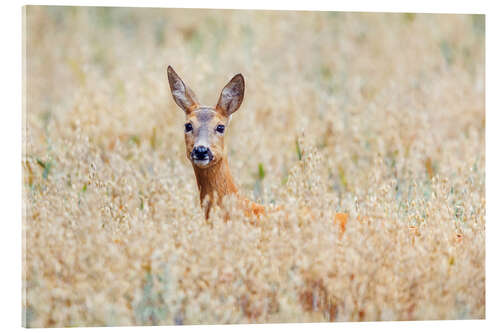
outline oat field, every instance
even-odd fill
[[[26,7],[23,136],[23,325],[33,327],[342,321],[477,319],[485,318],[485,188],[484,15],[463,15],[245,11],[53,7]],[[252,226],[236,209],[228,223],[217,210],[207,223],[201,211],[195,177],[184,150],[184,115],[171,98],[166,75],[166,67],[171,64],[204,104],[215,105],[223,86],[235,73],[243,73],[247,84],[242,108],[233,116],[226,139],[230,167],[242,193],[259,203],[284,206]],[[350,214],[343,235],[333,216],[339,211]]]

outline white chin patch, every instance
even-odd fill
[[[203,160],[194,159],[193,162],[198,166],[205,166],[211,161],[208,158]]]

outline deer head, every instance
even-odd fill
[[[170,65],[167,70],[170,88],[174,99],[176,103],[185,113],[186,118],[184,128],[187,158],[192,162],[193,167],[202,168],[207,168],[220,162],[225,157],[224,142],[224,135],[231,116],[241,105],[244,95],[244,77],[240,74],[235,75],[223,89],[220,95],[217,105],[214,107],[200,105],[194,93],[180,78]]]

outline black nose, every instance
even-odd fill
[[[198,146],[193,149],[193,154],[195,159],[201,160],[208,159],[209,157],[209,152],[210,152],[208,148],[204,146]]]

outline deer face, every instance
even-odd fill
[[[212,163],[216,163],[223,155],[224,151],[224,135],[228,120],[226,117],[220,115],[214,108],[206,107],[199,107],[188,115],[186,115],[186,121],[184,126],[186,149],[187,157],[197,166],[202,168],[207,167]]]
[[[201,168],[207,168],[215,164],[223,158],[224,154],[224,135],[231,116],[240,107],[244,94],[244,79],[242,75],[238,74],[232,78],[228,84],[223,88],[216,107],[200,106],[193,91],[188,87],[184,83],[171,67],[169,66],[167,70],[169,83],[174,100],[179,107],[184,111],[186,116],[184,128],[187,158],[192,162],[194,166]]]

